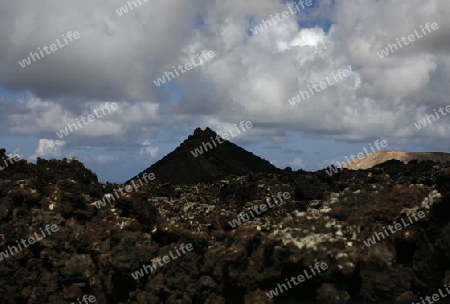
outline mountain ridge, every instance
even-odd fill
[[[408,152],[389,150],[382,151],[378,151],[371,153],[367,155],[363,158],[349,163],[342,167],[352,170],[368,169],[385,162],[391,160],[397,160],[402,162],[406,164],[407,163],[414,160],[421,161],[446,162],[450,162],[450,153],[440,152]]]

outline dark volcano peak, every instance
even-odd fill
[[[193,136],[202,136],[200,137],[207,136],[217,136],[217,133],[213,131],[213,130],[208,127],[205,128],[205,130],[200,129],[199,127],[194,130]]]
[[[218,180],[230,175],[244,175],[251,172],[270,173],[275,173],[280,171],[267,161],[226,140],[222,139],[215,131],[207,127],[204,131],[200,128],[195,129],[193,135],[190,135],[180,146],[157,162],[139,174],[140,177],[142,173],[154,173],[157,180],[174,183],[187,184],[208,181]]]

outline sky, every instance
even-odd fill
[[[124,182],[172,151],[198,127],[210,127],[220,135],[241,122],[251,121],[253,127],[229,140],[278,166],[315,171],[363,151],[376,141],[387,140],[387,150],[449,152],[450,116],[436,115],[434,109],[450,105],[450,56],[450,0],[336,0],[289,1],[271,0],[141,0],[134,5],[123,0],[33,1],[18,0],[12,1],[0,0],[0,147],[31,162],[40,157],[45,159],[75,157],[96,173],[101,181]],[[65,135],[58,132],[78,120],[80,125]],[[415,127],[426,115],[434,115],[437,120]],[[292,97],[309,90],[310,94],[296,103]],[[174,77],[162,84],[156,81],[172,71]],[[114,103],[118,106],[114,111],[106,109]],[[325,86],[318,86],[327,79],[332,82]],[[209,50],[215,57],[205,57]],[[201,66],[198,56],[204,56]]]

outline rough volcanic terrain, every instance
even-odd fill
[[[0,252],[48,224],[56,224],[60,229],[50,236],[0,261],[0,303],[72,303],[84,295],[94,295],[98,303],[238,303],[371,302],[420,302],[419,298],[434,293],[445,284],[450,283],[450,167],[441,163],[411,161],[407,165],[394,159],[367,170],[344,170],[329,177],[324,170],[313,172],[280,170],[235,145],[222,145],[195,159],[188,150],[199,145],[197,135],[204,136],[198,129],[194,137],[185,141],[182,146],[145,171],[155,173],[156,179],[99,209],[92,204],[122,185],[98,183],[96,175],[75,159],[49,160],[38,159],[36,166],[23,160],[0,172]],[[174,248],[190,242],[193,250],[135,281],[131,274],[156,257],[165,255]],[[265,294],[288,278],[301,274],[316,262],[327,263],[328,269],[271,299]],[[413,211],[426,213],[424,218],[368,247],[364,241],[385,227],[406,218]],[[288,192],[291,197],[233,228],[230,224],[240,213],[249,213],[254,206],[273,202],[280,192]],[[192,170],[199,162],[203,164],[198,171]],[[0,158],[6,157],[1,149]]]

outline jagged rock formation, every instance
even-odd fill
[[[450,162],[450,153],[434,152],[412,152],[390,151],[378,151],[366,155],[363,159],[351,162],[344,167],[348,169],[358,170],[359,169],[367,169],[379,164],[383,163],[389,160],[397,160],[406,163],[413,160],[424,161],[445,162]]]
[[[216,147],[210,142],[218,136],[215,132],[209,128],[202,130],[198,127],[192,135],[187,138],[180,146],[147,169],[137,175],[139,176],[146,172],[148,173],[153,172],[158,180],[165,182],[188,184],[189,183],[218,180],[227,176],[236,175],[244,175],[251,172],[274,173],[280,171],[275,166],[257,156],[226,140],[220,145],[216,140]],[[202,146],[204,152],[196,157],[190,152]],[[212,148],[205,152],[202,145],[207,143],[211,143]]]
[[[75,159],[40,161],[35,165],[22,161],[0,173],[0,252],[48,224],[56,224],[60,228],[57,232],[12,256],[0,260],[0,302],[5,304],[22,303],[71,303],[86,294],[94,295],[99,303],[201,303],[220,304],[287,303],[351,301],[355,303],[380,302],[420,302],[419,298],[434,293],[450,280],[450,168],[446,165],[425,161],[406,164],[393,160],[364,171],[343,170],[329,177],[324,170],[315,173],[282,171],[274,173],[251,173],[191,185],[174,185],[156,180],[122,197],[111,204],[100,209],[93,207],[93,202],[120,185],[98,183],[95,175]],[[301,274],[317,261],[327,263],[328,269],[270,300],[265,294],[287,278]],[[425,212],[425,218],[367,248],[364,241],[375,233],[403,218],[412,210]],[[182,244],[193,244],[193,250],[137,280],[130,275],[156,257],[164,255]],[[254,206],[272,202],[279,192],[288,192],[291,196],[284,205],[278,205],[233,228],[230,223],[239,213],[252,211]]]

